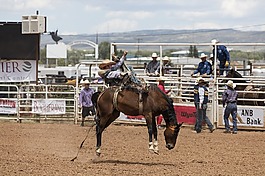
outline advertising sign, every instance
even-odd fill
[[[243,107],[238,107],[237,112],[237,125],[240,126],[257,127],[264,127],[264,113],[263,109],[259,108]],[[232,118],[230,115],[229,119],[229,123],[232,127]],[[224,122],[222,119],[223,124],[224,126]],[[222,110],[224,111],[224,109]],[[224,112],[222,113],[224,114]]]
[[[2,99],[1,97],[0,102],[0,114],[16,114],[17,112],[17,101],[10,100],[6,99]]]
[[[0,82],[19,82],[36,81],[36,61],[34,60],[1,60],[0,63]]]
[[[66,106],[65,100],[59,100],[45,99],[41,99],[39,100],[33,100],[32,105],[32,113],[41,114],[52,115],[65,114],[66,110],[65,106]]]

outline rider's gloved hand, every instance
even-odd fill
[[[226,60],[225,67],[228,67],[229,66],[229,62],[227,61]]]

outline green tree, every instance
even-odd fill
[[[188,57],[193,57],[194,55],[193,54],[194,50],[192,45],[190,45]]]
[[[189,54],[188,55],[189,57],[193,57],[197,58],[198,56],[198,51],[196,46],[192,46],[192,44],[189,49]]]
[[[194,46],[193,49],[193,57],[198,58],[199,57],[198,54],[198,50],[196,46]]]

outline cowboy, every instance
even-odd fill
[[[152,56],[151,56],[153,60],[148,63],[146,67],[146,74],[149,76],[159,76],[160,63],[161,62],[157,61],[157,53],[152,53]]]
[[[114,58],[115,61],[112,61],[108,59],[105,60],[100,64],[99,65],[100,70],[98,72],[99,76],[100,76],[111,85],[113,85],[113,81],[109,81],[107,80],[112,80],[116,79],[121,80],[126,76],[124,75],[128,75],[131,73],[127,72],[128,73],[123,72],[120,70],[122,66],[124,63],[125,58],[126,58],[127,53],[126,50],[121,58],[115,57]]]
[[[222,95],[222,99],[223,107],[225,107],[224,113],[224,117],[225,129],[224,133],[230,133],[230,128],[228,119],[230,114],[231,114],[233,121],[233,129],[232,133],[235,134],[237,134],[237,102],[238,94],[235,89],[236,85],[234,84],[232,80],[229,80],[226,84],[227,89],[224,91]]]
[[[190,75],[193,76],[198,73],[200,73],[200,75],[204,77],[204,76],[209,75],[212,73],[212,65],[205,59],[207,59],[207,55],[203,53],[201,53],[200,57],[201,61],[198,66],[196,70]]]
[[[223,75],[224,69],[229,69],[230,67],[230,55],[228,51],[226,46],[222,45],[217,45],[219,42],[217,39],[213,39],[211,42],[213,47],[212,54],[213,52],[213,58],[215,57],[215,44],[217,50],[216,54],[217,52],[217,58],[220,62],[219,69],[220,67],[220,72],[219,70],[220,75]]]
[[[171,73],[172,72],[168,69],[174,65],[172,64],[170,58],[167,56],[165,56],[162,60],[163,65],[162,69],[163,67],[162,72],[163,76],[165,72],[167,74]]]
[[[90,85],[90,84],[89,80],[81,80],[81,82],[80,82],[84,87],[81,91],[79,97],[79,105],[81,106],[82,110],[82,119],[81,126],[84,126],[85,117],[91,114],[91,115],[95,115],[95,110],[91,99],[94,92],[94,90],[89,87]]]
[[[206,115],[207,106],[208,100],[208,89],[207,89],[205,80],[201,77],[199,77],[197,83],[198,81],[198,84],[194,86],[194,101],[196,109],[196,124],[195,129],[197,133],[200,133],[202,129],[202,124],[203,120],[205,121],[211,133],[215,130],[214,127],[209,119]]]

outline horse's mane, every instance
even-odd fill
[[[153,84],[151,84],[149,89],[160,92],[162,95],[164,99],[165,97],[165,100],[169,103],[167,104],[172,104],[172,99],[170,99],[162,90],[161,92],[161,88],[160,90],[157,85]]]
[[[234,76],[237,78],[243,78],[243,77],[238,71],[234,70]]]
[[[150,89],[156,91],[160,92],[167,102],[168,103],[168,107],[169,107],[166,111],[162,112],[162,114],[165,120],[167,121],[167,120],[169,121],[176,122],[176,118],[174,117],[176,117],[174,109],[173,100],[168,97],[161,89],[159,89],[157,85],[151,84]],[[166,114],[168,115],[165,115]]]
[[[228,72],[226,76],[228,78],[243,78],[243,77],[239,72],[234,69],[232,69],[229,71]],[[239,83],[245,83],[248,81],[244,80],[234,80],[234,82]]]

